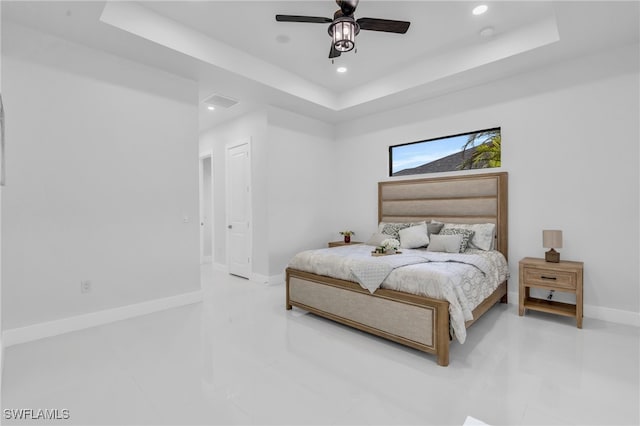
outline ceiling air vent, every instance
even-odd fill
[[[238,101],[232,98],[216,94],[214,94],[202,101],[207,105],[213,106],[217,108],[224,108],[226,109],[231,107],[238,103]]]

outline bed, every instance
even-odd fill
[[[286,310],[296,307],[320,316],[428,353],[435,354],[439,365],[445,366],[449,365],[449,347],[452,336],[452,323],[450,319],[450,301],[388,288],[378,288],[373,293],[352,280],[338,274],[339,278],[303,270],[291,266],[286,269]],[[405,222],[436,221],[448,223],[469,224],[495,223],[495,234],[492,248],[501,253],[506,260],[508,251],[507,200],[508,176],[506,172],[446,177],[378,182],[378,222]],[[477,304],[462,326],[466,329],[498,302],[507,303],[507,277]],[[337,253],[341,250],[370,250],[369,246],[327,249]],[[395,270],[412,269],[407,266]]]

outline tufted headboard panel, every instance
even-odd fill
[[[496,236],[495,247],[508,259],[508,174],[504,172],[494,173],[406,180],[386,181],[378,183],[378,220],[386,222],[411,222],[425,220],[433,220],[452,223],[496,223]]]

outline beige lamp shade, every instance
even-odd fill
[[[543,248],[562,248],[562,230],[543,230]]]

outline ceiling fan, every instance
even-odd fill
[[[276,15],[276,21],[281,22],[324,23],[329,23],[328,33],[332,38],[332,42],[329,57],[330,59],[340,56],[342,52],[347,52],[351,50],[355,47],[355,36],[362,30],[367,30],[402,34],[406,33],[411,22],[372,18],[360,18],[356,20],[353,15],[360,0],[335,0],[340,9],[335,12],[333,19],[321,17],[290,15]]]

